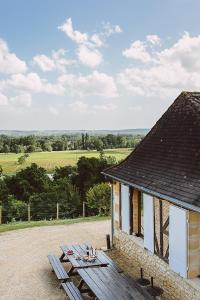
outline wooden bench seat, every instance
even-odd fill
[[[48,255],[48,258],[53,270],[55,273],[58,279],[64,282],[68,280],[69,279],[69,275],[68,274],[64,268],[58,257],[54,255]]]
[[[123,270],[109,257],[105,252],[101,251],[99,254],[99,258],[100,257],[105,260],[107,261],[108,265],[108,267],[110,267],[114,269],[119,273],[123,273]]]
[[[83,300],[83,297],[82,297],[80,292],[78,288],[72,283],[74,282],[65,282],[67,283],[63,283],[61,284],[69,298],[71,299],[69,300]]]

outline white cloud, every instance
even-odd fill
[[[0,106],[3,106],[8,105],[8,99],[5,95],[0,93]]]
[[[104,113],[114,111],[117,107],[116,105],[112,103],[102,104],[91,104],[89,105],[88,103],[81,101],[76,101],[74,102],[73,102],[68,105],[69,107],[72,111],[73,112],[81,114],[94,114],[102,112]]]
[[[29,108],[31,106],[32,102],[32,98],[31,94],[27,93],[22,93],[14,97],[11,97],[10,99],[10,103],[14,106],[16,106],[18,108]]]
[[[57,28],[62,31],[71,39],[75,42],[79,44],[79,43],[83,43],[87,41],[88,41],[88,35],[86,33],[82,33],[79,31],[73,29],[72,21],[71,18],[69,18],[65,20],[65,21],[62,25]]]
[[[94,34],[92,35],[90,40],[94,43],[94,46],[98,47],[102,47],[104,44],[103,40],[102,40],[98,34]]]
[[[97,96],[107,98],[117,97],[118,93],[116,85],[114,79],[110,76],[104,73],[100,73],[100,72],[95,71],[88,75],[84,76],[82,75],[78,75],[78,76],[71,74],[66,74],[59,77],[58,82],[60,84],[65,88],[67,92],[71,94],[73,96],[85,97],[92,96]]]
[[[116,33],[121,33],[123,32],[122,28],[118,25],[113,25],[108,22],[106,23],[104,23],[103,26],[104,30],[103,35],[107,37],[108,37]]]
[[[7,74],[22,73],[27,71],[27,66],[25,62],[25,61],[19,59],[16,55],[16,54],[10,52],[9,48],[8,48],[7,44],[4,40],[0,39],[0,73]]]
[[[57,108],[53,106],[49,106],[49,108],[48,109],[51,114],[55,116],[59,115],[59,112]]]
[[[147,50],[146,51],[146,46],[144,42],[137,40],[138,41],[133,42],[130,47],[126,49],[122,52],[123,56],[137,60],[142,61],[140,62],[146,63],[151,61],[151,57]]]
[[[193,72],[195,71],[199,71],[200,69],[200,35],[195,37],[192,37],[186,32],[171,48],[165,49],[159,53],[158,52],[158,56],[161,62],[166,63],[179,63],[185,70]]]
[[[183,90],[199,90],[200,84],[200,36],[191,37],[188,33],[185,33],[178,41],[168,48],[152,54],[151,65],[146,65],[144,60],[144,64],[139,67],[130,66],[118,74],[117,79],[118,84],[126,90],[130,95],[151,96],[158,96],[163,98],[175,96]]]
[[[90,111],[87,109],[89,108],[88,104],[84,102],[80,101],[76,101],[69,104],[70,109],[74,112],[83,114],[84,112],[84,114]]]
[[[113,30],[117,33],[122,33],[123,32],[122,28],[118,25],[115,25],[115,30]]]
[[[83,64],[93,68],[96,67],[101,64],[103,60],[102,55],[97,49],[91,49],[87,46],[85,45],[81,45],[78,49],[77,54],[80,62]]]
[[[77,54],[79,61],[83,64],[92,68],[99,66],[102,62],[103,60],[103,56],[99,50],[97,48],[103,47],[105,44],[107,38],[111,35],[115,33],[119,33],[123,32],[119,25],[114,25],[114,26],[109,23],[104,23],[103,26],[103,31],[89,35],[88,33],[84,33],[76,30],[74,30],[71,18],[69,18],[64,22],[65,23],[57,28],[62,31],[73,41],[77,44],[78,44]]]
[[[106,104],[98,105],[94,105],[93,108],[98,111],[102,111],[107,112],[113,111],[118,107],[114,104],[112,103],[108,103]]]
[[[55,69],[55,65],[53,60],[45,55],[41,54],[43,55],[38,55],[33,58],[33,62],[38,65],[41,69],[41,70],[45,72],[48,71],[53,71],[51,70]]]
[[[142,111],[142,106],[141,105],[137,105],[135,106],[130,106],[129,109],[130,110],[134,112],[138,112]]]
[[[147,41],[154,45],[160,45],[161,43],[161,41],[158,35],[147,35],[146,38]]]
[[[66,56],[67,50],[66,50],[62,48],[56,51],[52,51],[52,55],[49,57],[45,55],[44,54],[33,57],[33,63],[39,66],[41,70],[45,72],[50,71],[57,70],[63,72],[67,71],[66,70],[66,67],[75,63],[75,60],[73,60],[66,58]]]
[[[63,95],[64,93],[64,89],[61,85],[57,83],[53,84],[49,83],[46,79],[41,79],[37,73],[32,72],[27,74],[26,73],[26,77],[24,74],[17,74],[11,75],[10,79],[6,80],[4,86],[4,88],[10,89],[13,88],[20,90],[23,90],[34,93],[43,93],[55,95]]]

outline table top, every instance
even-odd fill
[[[154,299],[132,279],[128,276],[124,274],[120,274],[113,269],[113,268],[109,266],[107,267],[95,268],[77,269],[78,273],[84,281],[89,287],[99,300],[122,300],[120,299],[127,300],[150,300]]]
[[[109,262],[103,254],[102,256],[102,252],[104,251],[98,250],[96,252],[96,256],[97,256],[94,262],[90,262],[81,260],[77,260],[76,257],[77,255],[81,257],[82,257],[87,254],[86,253],[87,250],[86,249],[87,245],[83,244],[81,245],[67,245],[61,246],[61,248],[63,252],[63,254],[65,254],[70,262],[74,268],[84,268],[100,266],[106,266],[110,263]],[[72,250],[74,254],[72,255],[67,255],[67,251],[69,250]]]

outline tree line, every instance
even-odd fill
[[[100,151],[104,149],[121,148],[134,148],[142,139],[144,135],[130,135],[132,134],[124,135],[119,134],[117,135],[112,134],[100,135],[90,135],[87,133],[83,134],[67,135],[63,135],[59,136],[55,135],[47,136],[40,136],[32,135],[15,137],[4,135],[0,135],[0,153],[27,153],[47,151],[54,151],[77,150],[95,150]]]
[[[12,221],[27,220],[27,205],[31,205],[31,214],[32,220],[50,219],[55,218],[56,203],[59,203],[60,213],[61,218],[73,218],[82,215],[82,206],[83,200],[87,205],[87,215],[108,215],[110,212],[110,198],[111,194],[110,187],[101,173],[104,169],[117,163],[113,157],[105,157],[102,152],[99,158],[91,158],[81,157],[78,161],[76,166],[72,166],[68,165],[63,167],[57,167],[53,174],[53,179],[49,177],[46,170],[34,163],[30,166],[21,170],[14,175],[10,176],[3,176],[3,171],[1,167],[0,176],[0,204],[3,209],[3,223]]]

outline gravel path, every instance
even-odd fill
[[[63,300],[67,298],[63,291],[59,289],[59,286],[55,276],[52,272],[47,257],[48,254],[61,255],[60,245],[74,243],[90,242],[97,247],[105,246],[105,235],[110,232],[110,221],[97,221],[95,222],[88,222],[69,225],[63,225],[44,227],[38,227],[13,231],[0,234],[0,299],[5,300],[37,300],[41,299],[56,300],[56,299]]]

